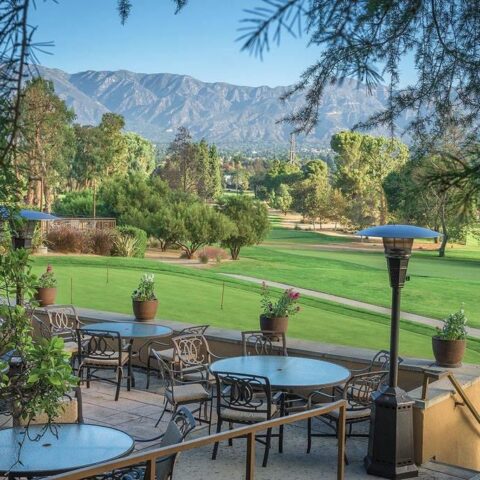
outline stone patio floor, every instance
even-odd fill
[[[154,427],[163,407],[160,384],[154,381],[149,391],[144,391],[145,377],[144,373],[136,373],[137,383],[136,389],[129,392],[122,387],[119,401],[115,403],[113,386],[103,382],[92,382],[90,389],[83,388],[83,411],[85,422],[111,426],[122,430],[137,438],[151,438],[164,431],[170,416],[167,412],[158,428]],[[285,427],[284,454],[278,454],[276,439],[274,439],[267,468],[262,468],[263,445],[257,444],[257,460],[256,479],[267,480],[285,478],[290,480],[303,479],[336,479],[336,442],[334,438],[314,438],[311,454],[306,454],[306,423],[299,423]],[[244,479],[246,439],[234,440],[232,448],[226,443],[220,445],[217,460],[211,461],[211,445],[181,454],[178,458],[173,477],[178,480],[188,479],[203,480],[229,479],[230,480]],[[346,468],[345,478],[349,480],[370,479],[378,478],[366,474],[363,467],[363,458],[366,454],[367,438],[348,438],[347,443],[347,452],[349,464]],[[423,480],[467,479],[474,477],[461,471],[446,471],[442,466],[430,463],[420,469],[419,478]],[[193,431],[189,438],[208,435],[208,427],[203,425]],[[154,448],[159,442],[152,443],[137,443],[137,450]],[[327,429],[316,422],[316,429]]]

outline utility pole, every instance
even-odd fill
[[[292,164],[296,163],[296,141],[295,134],[292,132],[290,135],[290,146],[289,159],[289,163]]]
[[[96,216],[96,180],[94,177],[93,182],[93,217],[95,220]]]

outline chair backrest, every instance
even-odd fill
[[[178,332],[178,336],[183,335],[191,334],[200,335],[204,335],[206,331],[209,327],[209,325],[199,325],[195,326],[187,327]]]
[[[286,337],[284,332],[266,331],[241,331],[242,338],[243,356],[252,355],[274,355],[276,354],[284,356],[288,356],[286,344]],[[279,350],[275,349],[279,346]]]
[[[72,305],[53,305],[44,307],[48,317],[52,336],[60,336],[67,340],[75,340],[75,333],[76,329],[80,328],[81,324],[74,306]]]
[[[390,367],[390,352],[386,350],[381,350],[377,352],[373,358],[369,367],[369,371],[382,370],[388,370]],[[403,357],[398,357],[398,364],[401,364],[403,361]]]
[[[210,352],[207,340],[203,335],[191,334],[187,334],[185,335],[179,335],[172,338],[172,341],[174,349],[174,363],[179,364],[180,368],[204,365],[208,365],[210,362]]]
[[[358,410],[372,407],[373,401],[372,394],[377,391],[384,382],[389,372],[385,370],[381,371],[367,372],[352,376],[346,383],[343,392],[343,397],[347,402],[347,410]]]
[[[183,442],[188,434],[195,428],[195,421],[191,412],[185,407],[180,407],[171,419],[160,444],[161,447],[165,447],[177,444]],[[176,458],[178,454],[174,454],[156,461],[156,480],[167,480],[172,474]]]
[[[77,332],[78,350],[80,353],[80,364],[86,358],[88,358],[100,361],[109,360],[118,360],[119,365],[121,365],[122,341],[120,334],[118,332],[106,331],[101,331],[85,329],[78,329]]]
[[[271,386],[268,378],[262,376],[232,373],[226,372],[214,372],[216,382],[217,398],[217,416],[221,418],[223,409],[234,410],[238,412],[252,412],[264,414],[266,419],[269,419],[271,415],[272,397]]]

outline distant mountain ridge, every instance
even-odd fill
[[[126,70],[112,71],[88,71],[70,74],[58,69],[38,67],[39,75],[53,81],[57,93],[77,114],[77,122],[83,124],[98,124],[103,113],[110,112],[119,113],[125,117],[127,129],[138,132],[153,141],[162,142],[170,141],[179,125],[187,127],[196,139],[203,137],[209,141],[225,146],[288,144],[291,125],[276,122],[287,114],[300,108],[303,103],[303,94],[297,94],[284,103],[278,99],[288,87],[255,87],[239,86],[220,82],[212,83],[203,82],[189,76],[165,73],[153,74],[134,73]],[[328,146],[331,135],[337,131],[349,128],[383,108],[387,100],[388,90],[382,86],[377,87],[370,96],[363,88],[357,88],[355,81],[347,81],[340,85],[334,85],[326,92],[320,111],[320,122],[311,134],[297,140],[298,144]]]

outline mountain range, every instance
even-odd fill
[[[291,129],[290,125],[278,122],[283,116],[300,108],[305,97],[300,92],[283,103],[279,98],[288,87],[248,87],[219,82],[211,83],[203,82],[190,76],[166,73],[150,74],[136,73],[124,70],[112,71],[87,71],[71,74],[64,71],[39,66],[37,74],[53,82],[56,92],[77,113],[76,121],[81,124],[97,124],[105,112],[114,112],[124,116],[127,130],[135,131],[155,142],[162,143],[170,141],[179,125],[187,127],[195,139],[204,138],[221,146],[283,145],[288,143]],[[384,108],[388,94],[388,89],[380,85],[369,94],[353,80],[330,86],[326,91],[320,110],[320,122],[312,133],[305,137],[297,139],[298,144],[324,147],[329,145],[331,134],[346,129]]]

